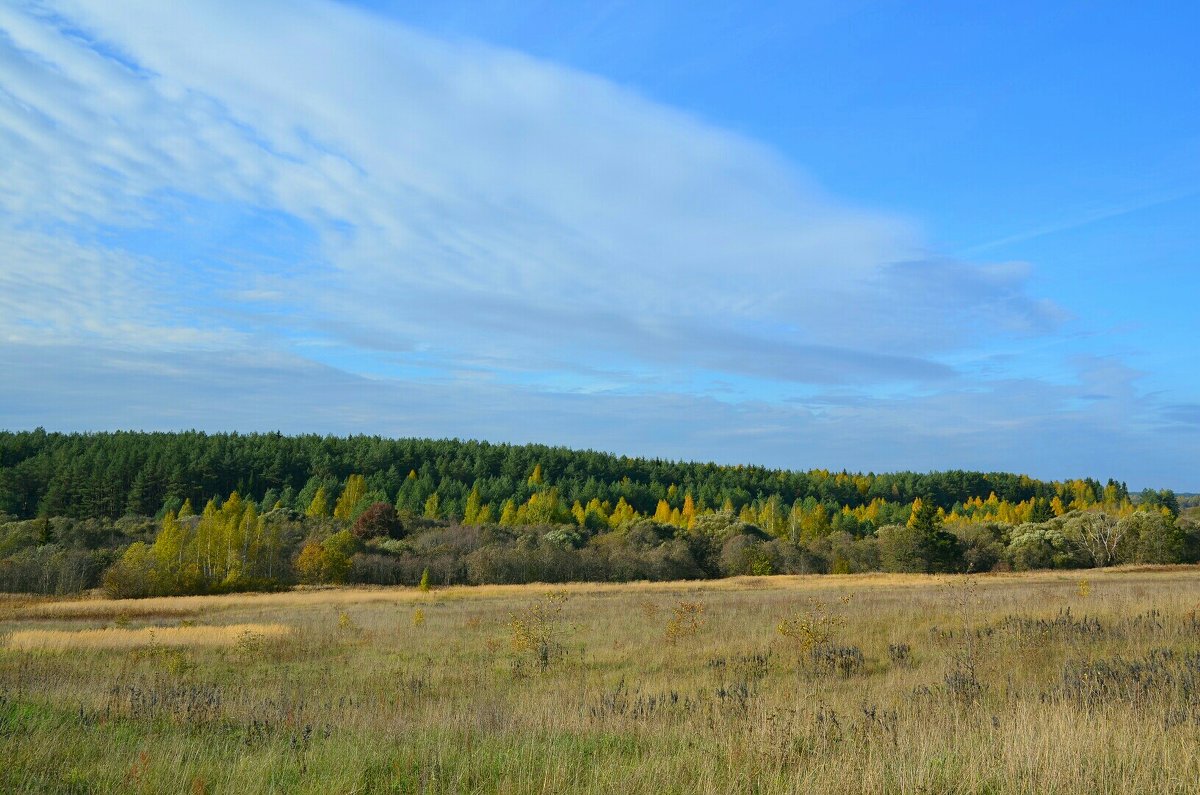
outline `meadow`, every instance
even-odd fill
[[[893,574],[745,577],[705,582],[299,590],[283,593],[120,600],[0,597],[0,792],[354,793],[382,792],[831,793],[1045,793],[1196,792],[1200,773],[1200,569],[1178,566],[963,576]]]

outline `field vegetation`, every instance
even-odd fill
[[[691,582],[379,588],[304,588],[288,592],[138,599],[0,597],[0,792],[354,793],[379,792],[794,792],[941,793],[1194,792],[1200,766],[1200,590],[1195,567],[1173,566],[960,576],[903,574],[747,577]]]

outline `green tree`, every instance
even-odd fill
[[[345,582],[352,568],[352,557],[358,547],[357,541],[351,532],[347,530],[343,530],[328,537],[321,545],[324,552],[324,558],[322,562],[322,578],[324,582],[339,583]]]

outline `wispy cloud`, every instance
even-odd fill
[[[1084,210],[1075,215],[1040,224],[999,238],[967,247],[958,253],[963,257],[977,257],[995,249],[1036,239],[1042,237],[1077,230],[1091,225],[1197,196],[1200,192],[1193,187],[1152,196],[1133,199],[1121,204]]]
[[[593,76],[474,42],[439,40],[362,11],[317,0],[255,3],[52,0],[0,6],[0,307],[0,354],[13,378],[0,386],[0,425],[284,428],[543,440],[636,452],[797,465],[819,462],[850,467],[1027,466],[1033,448],[1044,472],[1083,463],[1062,451],[1063,429],[1092,434],[1110,411],[1149,412],[1127,372],[1056,387],[1021,375],[1015,357],[974,385],[954,365],[996,345],[1052,335],[1070,318],[1055,302],[1030,294],[1027,263],[969,263],[929,252],[914,220],[837,201],[771,150]],[[1116,395],[1078,409],[1084,394]]]
[[[287,296],[295,327],[279,328],[280,336],[318,334],[364,352],[435,348],[444,361],[485,356],[497,366],[522,357],[660,368],[673,363],[760,378],[829,383],[945,378],[949,368],[928,357],[997,331],[1043,330],[1056,312],[1023,292],[1024,274],[941,260],[924,262],[920,238],[904,219],[849,208],[831,199],[768,150],[590,76],[478,44],[441,42],[363,13],[327,3],[161,5],[64,2],[2,13],[6,95],[0,122],[13,152],[8,207],[34,230],[90,230],[96,252],[110,252],[112,273],[130,275],[121,258],[138,245],[177,270],[180,279],[226,299],[218,314],[237,314],[242,326],[262,330],[273,318],[261,316],[261,296]],[[306,252],[284,238],[273,256],[321,262],[301,275],[264,265],[232,241],[218,252],[187,217],[214,204],[281,214],[311,231],[315,248]],[[980,284],[1003,295],[1003,318],[987,329],[978,319],[992,304]],[[34,312],[48,285],[32,283],[18,299]],[[106,305],[92,313],[108,321],[131,314]],[[176,243],[156,247],[149,229]],[[236,271],[213,269],[213,259],[231,262]]]

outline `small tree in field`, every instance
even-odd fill
[[[514,670],[520,672],[526,662],[532,662],[538,670],[544,672],[557,660],[567,654],[563,640],[568,628],[563,624],[561,614],[568,595],[563,591],[550,591],[521,611],[510,615],[511,648],[514,654]]]

